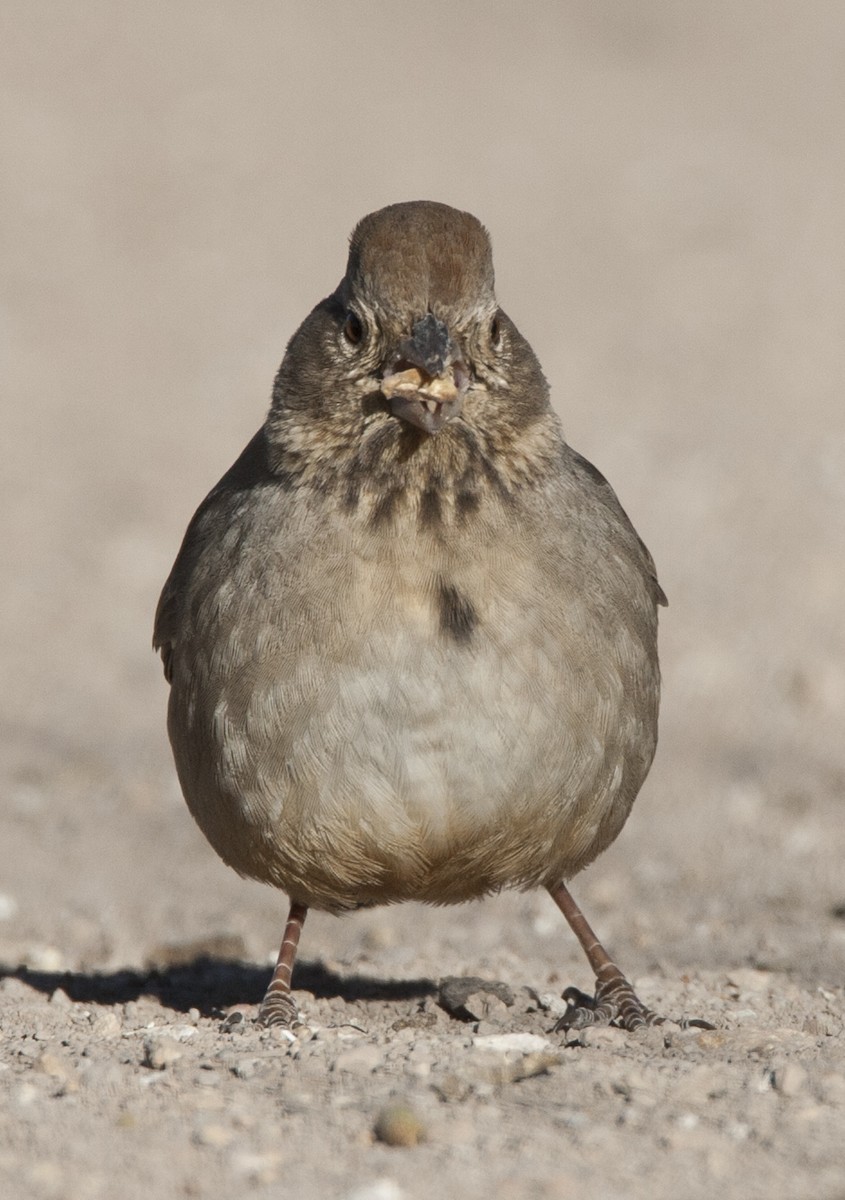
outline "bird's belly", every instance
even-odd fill
[[[223,688],[212,719],[213,780],[185,789],[194,815],[221,856],[244,873],[272,882],[303,902],[330,910],[405,899],[456,902],[508,885],[537,885],[578,869],[619,832],[630,804],[619,800],[625,764],[625,739],[600,737],[598,731],[624,729],[626,700],[621,680],[611,671],[597,681],[556,637],[514,613],[459,647],[411,622],[375,625],[352,646],[300,654],[278,673],[264,674],[240,709],[232,703],[231,689]],[[194,763],[183,779],[201,776]]]

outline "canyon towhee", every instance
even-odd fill
[[[619,834],[655,755],[659,697],[656,606],[666,603],[650,556],[601,473],[566,444],[537,357],[495,300],[489,235],[474,217],[436,202],[394,204],[361,220],[352,236],[347,271],[336,291],[314,308],[288,344],[264,425],[196,512],[158,605],[154,638],[171,685],[168,726],[178,773],[189,808],[218,854],[238,872],[284,889],[292,904],[278,962],[258,1017],[264,1024],[289,1024],[296,1016],[289,985],[299,935],[308,906],[334,912],[405,900],[455,904],[507,886],[548,888],[581,942],[597,977],[595,998],[570,989],[566,1026],[608,1019],[631,1029],[656,1020],[600,945],[563,883],[589,863]]]

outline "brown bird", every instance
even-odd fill
[[[285,890],[292,904],[279,959],[258,1017],[264,1024],[289,1024],[297,1016],[289,985],[300,932],[308,907],[335,912],[407,900],[454,904],[506,887],[546,887],[576,933],[597,977],[594,999],[570,988],[564,1026],[609,1020],[630,1029],[655,1021],[588,926],[565,885],[619,834],[654,758],[658,713],[657,605],[665,603],[652,559],[601,473],[566,444],[539,364],[530,346],[495,301],[490,239],[477,218],[440,203],[395,204],[365,217],[353,231],[346,275],[294,333],[276,379],[268,418],[192,519],[159,603],[153,635],[171,685],[168,725],[177,771],[189,808],[217,853],[238,872]]]

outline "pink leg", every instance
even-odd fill
[[[567,988],[562,997],[569,1003],[569,1008],[554,1029],[578,1028],[592,1024],[613,1024],[630,1031],[646,1026],[663,1023],[664,1019],[648,1009],[637,997],[630,983],[608,955],[564,884],[560,884],[548,890],[572,929],[585,952],[596,977],[595,997],[589,997],[575,988]]]
[[[258,1013],[258,1023],[265,1026],[284,1026],[289,1028],[298,1018],[296,1006],[291,995],[291,984],[292,972],[302,928],[307,914],[307,906],[292,902],[277,961],[272,977]]]

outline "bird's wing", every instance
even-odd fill
[[[265,433],[263,427],[249,443],[239,457],[201,504],[190,522],[177,557],[159,598],[154,621],[153,648],[160,652],[167,681],[172,682],[174,649],[178,641],[181,603],[185,582],[191,575],[203,551],[214,539],[214,532],[226,522],[231,513],[231,504],[235,502],[238,494],[252,489],[272,478],[268,464]]]
[[[615,511],[616,515],[621,518],[632,536],[638,549],[640,562],[643,574],[648,579],[655,604],[668,607],[668,599],[657,578],[656,567],[652,556],[642,539],[636,531],[611,486],[599,470],[588,460],[567,445],[567,449],[574,472],[590,482],[595,490],[601,497],[604,504]]]

